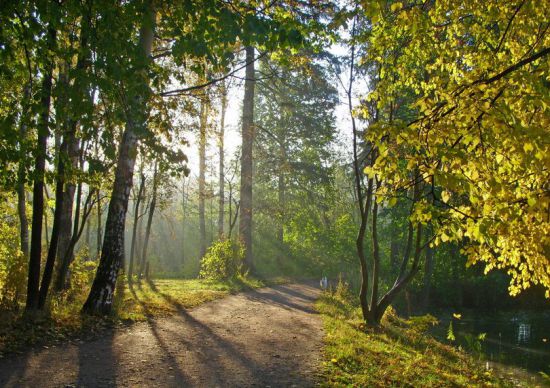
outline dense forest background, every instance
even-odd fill
[[[146,278],[230,276],[224,268],[237,257],[236,272],[260,277],[329,278],[335,286],[340,277],[360,293],[366,321],[377,323],[390,302],[407,314],[438,308],[477,308],[492,309],[547,306],[549,229],[548,152],[548,12],[532,2],[503,6],[494,1],[464,5],[383,1],[368,6],[352,2],[182,2],[142,1],[116,2],[89,0],[76,2],[36,1],[4,2],[1,10],[0,63],[0,296],[5,309],[43,310],[53,298],[67,298],[67,290],[88,294],[84,310],[93,313],[110,312],[117,279],[131,282]]]

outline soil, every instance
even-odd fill
[[[108,331],[100,338],[88,342],[80,341],[32,350],[20,355],[0,359],[0,386],[13,387],[242,387],[308,387],[316,385],[322,359],[322,321],[312,306],[319,292],[314,286],[303,284],[287,284],[246,292],[208,303],[192,310],[179,309],[177,314],[168,318],[154,319],[117,330]]]

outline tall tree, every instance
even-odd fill
[[[199,190],[199,206],[198,210],[199,214],[200,250],[199,254],[201,258],[206,254],[206,248],[207,244],[206,239],[205,209],[206,189],[205,173],[206,167],[206,130],[208,114],[208,103],[206,95],[202,95],[200,99],[199,148],[199,178],[198,182]]]
[[[44,181],[47,150],[47,143],[50,131],[49,129],[50,121],[50,107],[52,92],[52,82],[55,63],[53,58],[48,55],[45,65],[40,90],[40,119],[38,125],[38,139],[36,153],[36,159],[34,172],[33,197],[33,207],[31,241],[29,260],[29,268],[27,290],[26,311],[32,312],[38,308],[40,274],[42,247],[42,221],[44,214]],[[56,31],[54,26],[50,25],[47,31],[48,46],[50,49],[54,46],[56,37]]]
[[[132,235],[131,244],[129,265],[128,274],[128,282],[131,283],[133,282],[134,265],[135,257],[137,233],[140,216],[140,205],[143,198],[143,194],[145,185],[145,177],[143,173],[143,167],[140,176],[140,184],[139,189],[135,197],[134,216],[134,220],[132,228]]]
[[[146,270],[148,266],[148,250],[152,227],[153,220],[157,203],[158,186],[159,182],[158,169],[158,160],[155,161],[153,176],[152,178],[153,186],[151,195],[151,199],[148,210],[148,215],[145,232],[143,244],[143,249],[141,257],[141,261],[138,273],[138,279],[141,280],[144,274],[146,275]]]
[[[225,153],[224,147],[225,127],[225,119],[227,104],[227,86],[224,80],[220,86],[221,98],[220,127],[218,137],[219,167],[219,180],[218,187],[219,191],[218,214],[218,236],[222,237],[224,234],[225,190],[225,180],[224,173],[225,167],[224,163]]]
[[[61,155],[61,162],[63,163],[64,183],[62,206],[59,222],[59,237],[57,257],[59,263],[55,288],[60,290],[67,286],[66,282],[69,265],[74,260],[74,255],[70,247],[73,236],[73,209],[76,186],[74,173],[78,166],[80,151],[80,140],[77,135],[77,129],[80,119],[85,116],[86,108],[92,104],[88,95],[87,74],[90,64],[89,39],[91,24],[91,2],[85,2],[83,8],[77,62],[75,68],[70,71],[73,75],[66,86],[69,90],[67,103],[71,105],[66,114],[65,129],[63,136],[63,147],[66,151],[66,155]]]
[[[255,51],[253,46],[246,46],[246,63],[243,105],[242,122],[241,176],[240,193],[240,209],[239,232],[241,238],[245,249],[245,264],[250,271],[254,271],[253,255],[252,248],[252,222],[253,212],[252,205],[253,159],[253,147],[255,131],[254,124],[254,102],[255,80]]]
[[[138,136],[146,133],[146,126],[147,104],[149,92],[147,69],[152,49],[156,17],[152,2],[146,1],[143,8],[139,41],[137,49],[138,53],[135,86],[127,91],[129,95],[127,101],[125,129],[120,143],[114,183],[106,221],[105,233],[99,266],[88,298],[83,307],[84,312],[94,314],[106,314],[111,310],[117,277],[124,260],[124,235],[125,221],[129,195],[132,185],[135,160],[137,151]]]
[[[19,127],[19,140],[21,155],[20,162],[18,168],[18,178],[17,191],[18,203],[17,205],[20,224],[20,243],[21,251],[27,261],[29,257],[29,228],[26,210],[26,167],[24,161],[24,157],[26,153],[26,142],[28,123],[27,117],[29,109],[31,94],[30,84],[25,86],[23,100],[21,105],[22,111]]]

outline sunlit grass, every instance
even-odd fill
[[[404,320],[388,313],[381,329],[376,331],[366,329],[360,317],[360,310],[344,299],[325,292],[315,305],[323,317],[325,329],[325,339],[324,386],[337,387],[458,387],[482,387],[495,386],[500,387],[513,386],[508,382],[500,379],[490,371],[486,371],[468,354],[452,346],[441,343],[422,331],[417,323]]]
[[[270,281],[263,281],[247,277],[240,277],[233,280],[222,282],[194,279],[161,279],[149,281],[135,282],[131,288],[126,281],[119,280],[112,314],[106,317],[92,317],[80,314],[81,308],[87,296],[87,289],[73,290],[67,294],[53,296],[48,313],[30,320],[22,316],[22,308],[18,311],[0,311],[0,354],[20,350],[28,346],[40,344],[47,345],[68,339],[75,340],[92,337],[104,329],[174,314],[180,309],[192,308],[207,302],[225,297],[230,294],[263,286],[267,284],[280,283],[281,279]]]

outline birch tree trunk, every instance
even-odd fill
[[[83,311],[89,314],[108,314],[111,310],[117,277],[124,260],[124,237],[125,221],[129,196],[131,189],[137,151],[138,133],[145,133],[148,95],[139,93],[128,96],[128,103],[125,129],[120,143],[118,160],[115,172],[115,179],[108,210],[105,232],[100,261],[90,293],[83,307]],[[147,63],[150,57],[154,35],[155,15],[151,2],[146,5],[140,32],[140,53]],[[141,69],[135,76],[140,78],[135,82],[141,82],[146,86],[142,90],[148,89],[148,78],[146,69]]]

